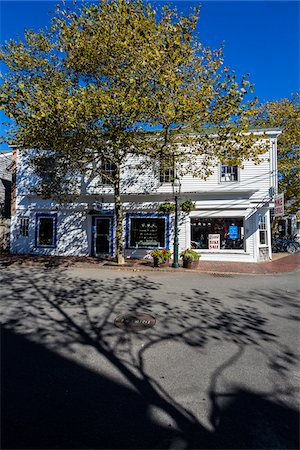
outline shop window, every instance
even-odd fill
[[[19,232],[20,236],[23,236],[28,237],[29,229],[29,218],[27,217],[19,217]]]
[[[172,183],[174,180],[174,163],[173,158],[161,158],[160,163],[160,169],[159,173],[160,177],[160,182],[163,183]]]
[[[286,234],[286,221],[284,220],[279,220],[278,223],[278,232],[280,237],[284,237]]]
[[[41,215],[43,214],[37,216],[37,241],[36,243],[38,247],[55,247],[56,243],[56,215]]]
[[[142,248],[146,248],[165,247],[166,245],[165,218],[135,217],[131,217],[129,225],[130,229],[129,240],[129,247]]]
[[[221,250],[244,250],[244,229],[243,218],[191,218],[191,247],[195,249],[206,249],[214,251]]]
[[[238,167],[236,166],[230,166],[222,164],[221,165],[221,176],[220,178],[221,182],[231,182],[238,181]]]
[[[259,217],[259,236],[260,244],[263,245],[268,245],[267,232],[266,216],[260,214]]]

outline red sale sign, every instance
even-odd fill
[[[220,249],[220,234],[209,234],[208,237],[209,245],[209,249]]]
[[[275,217],[279,217],[284,215],[284,193],[283,193],[276,195],[274,199],[274,215]]]

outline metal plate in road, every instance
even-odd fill
[[[115,326],[124,330],[129,331],[141,331],[145,330],[154,326],[157,320],[152,316],[148,314],[142,313],[127,313],[129,314],[124,314],[117,316],[114,322]]]

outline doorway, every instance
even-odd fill
[[[94,252],[95,256],[99,256],[110,255],[111,253],[112,228],[112,217],[95,217],[94,248]]]

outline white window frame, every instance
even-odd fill
[[[113,177],[113,175],[115,171],[114,163],[104,158],[102,162],[102,182],[105,184],[112,185],[113,183],[108,177]]]
[[[165,158],[160,158],[159,165],[159,177],[160,183],[164,184],[167,183],[173,183],[175,175],[174,163],[173,162],[171,158],[163,159]],[[170,163],[168,163],[168,160],[170,160]]]
[[[259,246],[262,247],[268,247],[268,231],[267,218],[265,214],[263,214],[259,213],[258,218],[258,228]],[[265,239],[264,237],[265,241],[263,244],[261,241],[261,233],[264,233]]]
[[[232,166],[221,163],[220,164],[220,178],[219,176],[220,183],[236,183],[240,181],[240,174],[239,167],[235,165],[232,165]],[[223,171],[222,173],[223,166],[226,170],[225,169],[224,179],[223,176]],[[237,179],[231,179],[233,175]]]
[[[212,220],[221,218],[222,219],[228,219],[230,220],[235,219],[242,220],[243,222],[243,248],[237,249],[208,249],[210,248],[204,249],[205,248],[197,249],[192,249],[200,253],[214,253],[233,254],[235,253],[244,254],[246,253],[247,239],[245,231],[246,227],[245,221],[245,217],[243,216],[237,216],[233,217],[227,216],[223,217],[215,216],[217,217],[199,216],[194,215],[189,219],[206,219],[204,220],[210,219]],[[191,220],[190,223],[190,229],[191,227]],[[190,240],[191,238],[191,233],[190,235]]]

